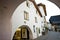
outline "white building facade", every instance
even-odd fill
[[[12,38],[11,39],[13,39],[13,37],[17,29],[20,27],[25,26],[29,28],[28,30],[31,30],[31,31],[29,31],[29,34],[31,32],[32,33],[32,36],[30,36],[31,34],[29,35],[30,39],[34,39],[42,35],[42,30],[44,25],[44,18],[46,16],[45,13],[43,13],[43,11],[41,12],[42,16],[44,15],[44,17],[41,17],[41,15],[39,15],[39,11],[37,10],[36,7],[34,6],[34,3],[30,1],[25,1],[19,5],[14,12],[12,16],[12,20],[11,21],[12,21]],[[42,9],[41,10],[42,10]],[[43,14],[42,13],[43,13]]]

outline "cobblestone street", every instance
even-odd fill
[[[60,40],[60,33],[58,32],[49,31],[48,34],[47,34],[43,36],[39,37],[36,39],[34,40]]]

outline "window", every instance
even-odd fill
[[[37,11],[36,9],[36,13],[37,15]]]
[[[35,23],[37,23],[37,17],[35,17]]]
[[[29,13],[25,11],[24,12],[24,18],[25,20],[29,20]]]
[[[33,25],[33,29],[35,33],[35,25]]]
[[[40,27],[39,29],[39,35],[40,33]]]
[[[22,28],[22,38],[27,38],[27,29],[26,28]]]
[[[36,28],[37,34],[40,34],[40,28]]]
[[[26,24],[26,21],[23,22]]]
[[[28,8],[29,7],[29,3],[28,0],[26,0],[26,4]]]

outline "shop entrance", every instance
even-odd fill
[[[23,26],[21,27],[19,27],[16,31],[13,37],[13,40],[27,40],[31,39],[31,38],[30,34],[31,36],[29,29],[27,27]]]

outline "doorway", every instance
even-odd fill
[[[27,40],[32,39],[31,36],[31,31],[28,30],[30,29],[25,26],[22,26],[18,28],[15,33],[12,40]]]

